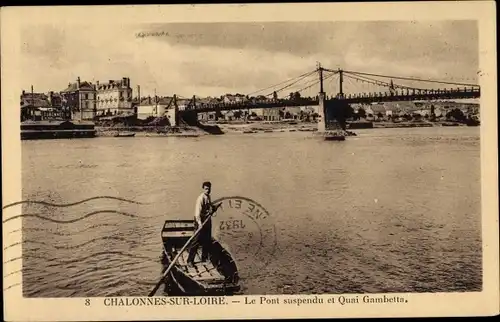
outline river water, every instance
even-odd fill
[[[270,241],[252,242],[243,235],[228,240],[242,277],[242,294],[350,293],[373,292],[437,292],[480,291],[482,286],[480,187],[480,127],[428,128],[357,130],[358,136],[349,138],[344,142],[326,142],[313,137],[310,132],[235,134],[189,138],[150,137],[31,141],[22,141],[23,183],[23,199],[44,201],[55,204],[71,203],[97,196],[114,196],[144,203],[137,204],[111,199],[95,199],[67,207],[31,204],[24,206],[23,233],[23,295],[33,297],[101,296],[146,296],[160,276],[161,226],[165,219],[192,219],[195,200],[201,191],[201,183],[209,179],[213,184],[212,198],[239,196],[250,198],[266,208],[275,231],[275,246]],[[261,252],[259,262],[265,261],[265,265],[256,266],[250,254],[258,247],[272,251]]]

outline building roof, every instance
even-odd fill
[[[108,82],[96,84],[97,91],[98,90],[103,90],[115,88],[130,88],[130,79],[128,78],[122,78],[124,79],[116,80],[109,80]]]
[[[216,98],[208,97],[203,98],[197,99],[197,102],[204,104],[215,104],[220,103],[220,100]]]
[[[34,99],[28,98],[22,98],[21,101],[21,107],[33,106],[36,107],[49,107],[51,106],[48,100],[49,99],[45,99],[35,98]]]
[[[82,81],[80,84],[80,88],[78,89],[77,83],[70,83],[67,88],[62,91],[63,92],[73,92],[79,90],[95,90],[93,85],[92,84],[92,83],[86,81]]]
[[[158,99],[156,103],[154,97],[141,97],[139,106],[140,105],[156,105],[154,104],[163,105],[167,105],[171,102],[172,98],[167,96],[165,97],[158,97]],[[134,100],[137,102],[137,99]]]

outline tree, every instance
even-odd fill
[[[465,115],[464,114],[460,109],[456,108],[446,114],[446,118],[449,119],[453,119],[457,121],[465,121],[466,119]]]
[[[411,121],[413,119],[412,115],[411,115],[407,113],[405,113],[402,117],[407,121]]]
[[[243,113],[241,112],[243,111],[238,110],[233,113],[234,117],[234,118],[239,119],[241,118]]]
[[[218,120],[219,118],[223,118],[223,113],[222,115],[221,111],[217,110],[215,114],[215,119]]]
[[[359,108],[357,113],[360,118],[366,118],[366,113],[365,109],[361,108]]]
[[[345,131],[346,128],[346,120],[351,118],[354,114],[354,109],[347,103],[343,100],[334,99],[334,100],[324,102],[329,105],[328,106],[330,117],[336,120]]]
[[[419,121],[422,119],[422,115],[417,113],[414,113],[412,116],[414,120]]]

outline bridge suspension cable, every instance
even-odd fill
[[[434,80],[422,79],[410,77],[406,77],[394,76],[383,75],[368,73],[349,71],[344,70],[344,73],[349,73],[359,75],[363,75],[380,77],[387,78],[404,80],[415,81],[434,83],[451,85],[464,86],[479,87],[479,85],[475,84],[459,83],[455,82],[451,82]]]
[[[320,80],[313,80],[315,81],[311,84],[297,91],[297,92],[301,92],[308,89],[309,88],[320,83]],[[323,81],[325,81],[336,75],[338,73],[337,71],[333,71],[331,74],[323,78]]]
[[[380,86],[391,87],[390,83],[374,79],[364,76],[354,75],[350,72],[344,72],[344,75],[355,80],[363,82],[369,83]],[[398,88],[412,90],[417,90],[424,91],[429,89],[418,88],[412,87],[396,84],[393,83],[392,85],[394,89]]]
[[[296,80],[296,82],[295,83],[301,80],[302,79],[307,77],[315,73],[316,71],[317,70],[313,70],[298,76],[273,85],[256,91],[247,94],[247,96],[248,96],[256,94],[272,88],[285,84],[292,81]],[[264,96],[268,96],[269,94],[268,95],[264,95]]]
[[[313,71],[302,77],[301,77],[295,81],[285,86],[270,93],[264,96],[269,96],[274,94],[274,92],[278,93],[279,92],[283,91],[283,90],[288,88],[296,84],[301,81],[307,77],[308,77],[316,73],[316,70]]]

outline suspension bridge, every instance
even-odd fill
[[[293,78],[244,95],[240,94],[236,100],[208,102],[200,100],[193,96],[180,112],[182,114],[238,110],[262,108],[276,108],[300,106],[319,106],[319,114],[323,121],[318,125],[320,131],[327,130],[335,108],[347,104],[364,104],[405,101],[417,101],[471,99],[480,97],[480,86],[476,84],[409,77],[393,76],[339,69],[335,70],[325,68],[318,64],[317,68]],[[328,96],[324,89],[328,89],[336,95]],[[175,95],[173,101],[177,100]]]

